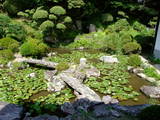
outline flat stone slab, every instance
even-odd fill
[[[11,104],[4,102],[0,102],[0,120],[21,120],[22,115],[23,111],[23,107],[13,104]]]
[[[82,83],[76,78],[72,77],[72,75],[68,73],[61,73],[60,75],[62,80],[65,82],[71,87],[78,92],[83,96],[85,97],[83,98],[86,98],[92,101],[99,101],[100,103],[101,99],[100,96],[99,96],[91,89]]]
[[[142,86],[140,89],[145,95],[150,97],[153,98],[160,98],[160,87],[150,86]]]
[[[158,69],[160,70],[160,64],[155,64],[154,66]]]

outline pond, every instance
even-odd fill
[[[136,98],[138,98],[138,101],[130,100],[128,100],[120,102],[121,105],[133,105],[148,104],[160,104],[160,99],[153,99],[146,96],[142,93],[141,93],[140,88],[144,85],[151,85],[151,83],[141,78],[134,74],[130,74],[131,78],[129,79],[129,83],[133,88],[133,89],[139,93],[141,94]]]
[[[132,86],[134,91],[138,92],[141,95],[137,96],[138,100],[136,101],[132,99],[126,100],[120,102],[121,105],[131,105],[148,104],[159,104],[160,102],[160,100],[156,99],[152,99],[146,96],[142,93],[141,94],[140,87],[142,87],[144,85],[150,85],[152,84],[147,81],[139,77],[134,74],[130,73],[130,77],[129,82],[128,84]],[[97,54],[101,53],[105,53],[98,50],[89,49],[83,50],[73,50],[58,48],[53,48],[55,49],[51,49],[51,51],[57,53],[55,56],[64,55],[62,54],[67,54],[71,56],[71,57],[75,57],[73,56],[73,52],[78,52],[82,53],[86,52],[87,54],[91,54],[93,55],[99,53]],[[33,101],[32,100],[42,96],[48,96],[46,95],[51,94],[54,92],[41,91],[37,93],[30,97],[29,101]],[[93,58],[94,59],[89,59],[88,58],[89,62],[93,62],[96,63],[101,62],[97,59]],[[105,96],[105,94],[96,93],[100,95],[100,97]],[[73,98],[69,101],[73,102],[75,98]],[[76,56],[79,57],[81,56]],[[65,55],[64,57],[66,57]]]

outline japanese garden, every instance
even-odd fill
[[[160,43],[160,0],[0,0],[0,120],[160,120]]]

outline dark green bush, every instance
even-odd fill
[[[0,64],[7,64],[9,61],[14,59],[14,55],[12,51],[8,49],[4,50],[0,50]]]
[[[48,46],[40,41],[41,40],[33,39],[30,38],[28,41],[23,44],[22,45],[20,49],[21,54],[24,56],[30,56],[37,57],[45,55],[46,51],[47,53],[48,47]]]
[[[141,47],[140,44],[139,44],[136,42],[130,42],[126,43],[123,47],[123,49],[125,54],[138,53],[141,51]]]
[[[135,54],[133,54],[129,56],[128,60],[128,64],[131,66],[137,67],[141,65],[142,64],[141,57],[140,59],[139,55]]]
[[[15,40],[11,38],[7,37],[9,38],[4,38],[0,39],[0,48],[3,49],[9,49],[14,52],[18,51],[19,43]]]
[[[160,106],[158,105],[153,105],[151,106],[146,108],[142,110],[140,114],[137,116],[141,119],[139,120],[159,120],[160,118]]]

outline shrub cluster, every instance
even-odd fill
[[[135,54],[133,54],[129,56],[128,60],[128,64],[131,66],[137,67],[141,65],[142,64],[141,57],[140,59],[139,55]]]
[[[17,52],[18,50],[19,44],[20,43],[15,40],[11,38],[7,37],[8,38],[4,38],[0,39],[0,48],[3,49],[9,49],[14,52]]]
[[[27,42],[23,43],[20,49],[21,54],[24,56],[34,56],[32,57],[40,56],[44,55],[47,51],[48,50],[48,46],[39,40],[35,39],[29,39]]]

